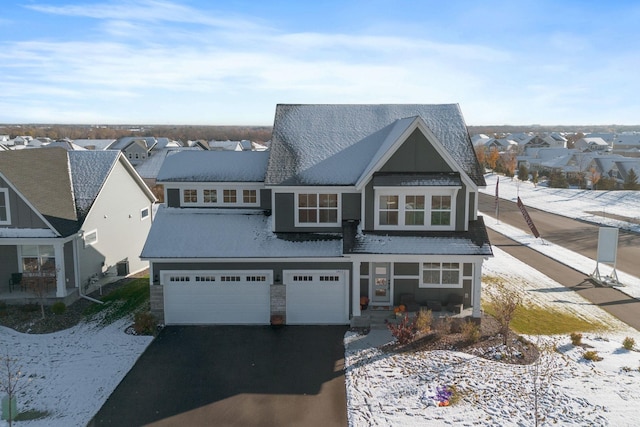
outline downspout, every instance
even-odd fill
[[[79,257],[79,243],[82,236],[82,230],[74,241],[76,242],[75,249],[75,256],[77,275],[76,273],[77,280],[77,284],[79,292],[80,297],[99,304],[104,304],[104,302],[93,298],[83,294],[82,288],[82,284],[80,279],[81,275]]]

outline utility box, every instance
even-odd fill
[[[7,395],[2,398],[1,407],[2,411],[2,415],[1,420],[9,420],[9,415],[11,412],[11,420],[13,420],[18,416],[17,403],[16,398],[14,397],[10,399],[8,395]]]

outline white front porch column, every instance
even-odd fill
[[[353,317],[361,315],[360,299],[360,271],[361,261],[353,261],[352,266],[353,275],[352,292],[352,313]]]
[[[482,285],[481,281],[482,269],[482,259],[478,262],[474,263],[473,285],[472,290],[472,318],[481,318],[481,291]]]
[[[64,249],[64,245],[61,241],[54,244],[54,250],[56,273],[56,297],[66,297],[66,277],[65,266]]]

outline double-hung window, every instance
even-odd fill
[[[297,195],[297,223],[303,225],[313,225],[317,224],[324,225],[334,225],[338,224],[339,218],[339,199],[337,193],[301,193]]]
[[[455,190],[444,190],[436,191],[424,189],[405,189],[387,188],[376,190],[375,209],[375,228],[380,229],[437,230],[450,230],[454,225],[454,200]]]
[[[10,216],[9,193],[7,188],[0,188],[0,224],[10,224],[11,220]]]
[[[54,247],[51,245],[23,245],[21,248],[22,271],[28,273],[46,273],[55,272],[55,262]]]

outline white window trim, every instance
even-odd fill
[[[460,187],[376,187],[374,190],[374,230],[423,230],[446,231],[455,230],[456,218],[456,207],[457,193]],[[451,220],[449,225],[431,225],[431,196],[451,196]],[[425,225],[405,225],[405,196],[425,196],[425,208],[424,213]],[[380,225],[380,196],[399,196],[398,225]]]
[[[83,237],[84,245],[85,248],[91,246],[92,246],[98,243],[98,233],[97,229],[93,229],[95,230],[88,231],[83,233]],[[95,235],[95,240],[91,241],[88,241],[87,237],[92,235]]]
[[[342,193],[335,191],[310,190],[308,191],[299,191],[295,192],[294,203],[294,225],[297,227],[335,227],[341,225],[341,213],[342,207],[341,205]],[[299,194],[314,194],[318,196],[318,199],[320,194],[335,194],[337,198],[337,216],[336,214],[337,220],[335,223],[331,223],[313,222],[315,223],[300,222],[298,213],[299,207]],[[316,208],[319,210],[319,207]]]
[[[265,187],[260,184],[224,183],[199,183],[195,184],[184,185],[179,187],[180,195],[180,206],[187,207],[210,207],[208,208],[225,207],[254,208],[260,207],[261,203],[261,189]],[[256,203],[245,203],[243,197],[243,190],[255,190],[256,194]],[[216,190],[216,203],[204,202],[204,190]],[[236,193],[236,203],[224,202],[224,190],[234,190]],[[184,202],[184,190],[196,190],[196,202]]]
[[[432,260],[434,261],[425,261],[419,263],[419,271],[418,282],[419,288],[430,289],[459,289],[463,288],[465,280],[470,280],[473,284],[475,266],[472,262],[464,260],[450,261]],[[424,263],[440,263],[440,271],[442,271],[442,264],[451,262],[459,264],[459,284],[427,284],[423,283],[423,279]],[[464,275],[464,268],[465,264],[472,264],[471,275]]]
[[[0,225],[6,225],[11,224],[11,212],[9,198],[9,189],[7,188],[0,188],[0,193],[4,194],[4,196],[5,206],[7,219],[4,221],[0,220]]]
[[[140,210],[140,218],[142,222],[150,217],[150,209],[149,207],[145,207]],[[144,215],[144,214],[146,210],[146,215]]]

